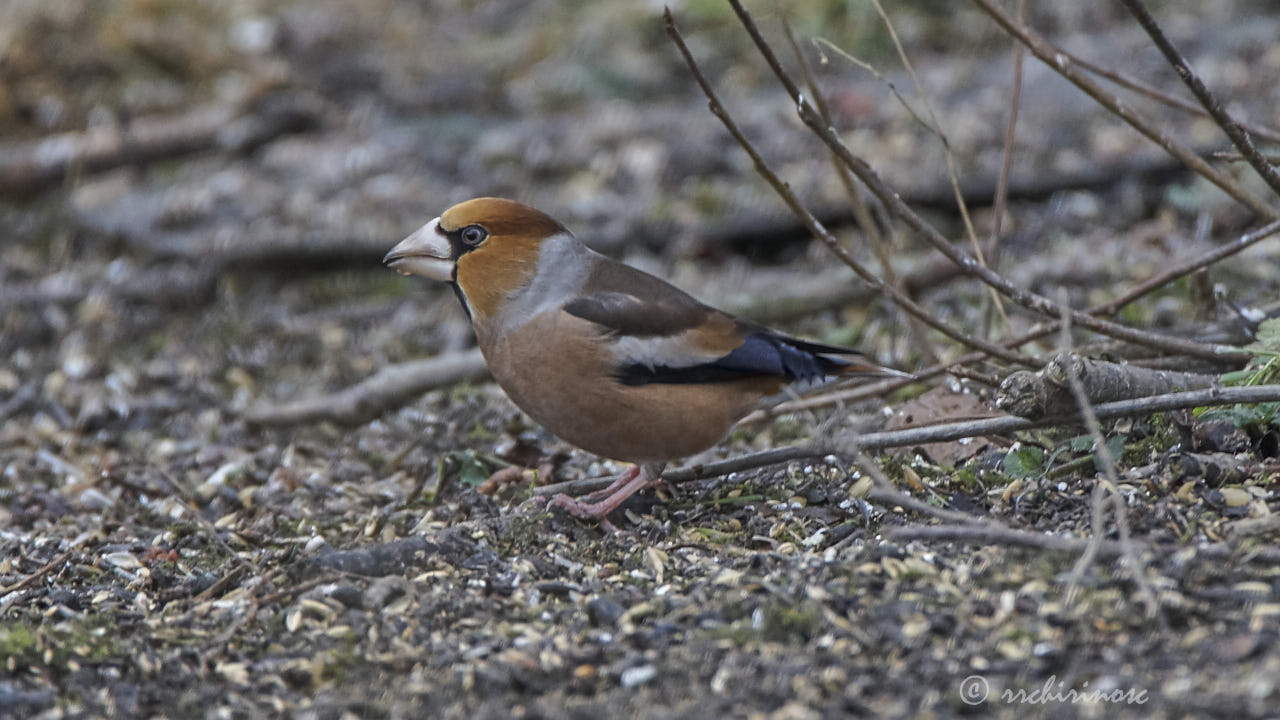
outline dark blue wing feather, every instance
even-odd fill
[[[765,331],[748,333],[740,346],[721,358],[705,363],[683,367],[655,366],[633,364],[619,367],[618,378],[625,385],[641,385],[655,383],[704,383],[725,382],[754,378],[775,378],[786,381],[804,381],[819,380],[828,375],[837,373],[849,363],[826,356],[827,353],[853,355],[858,353],[849,349],[812,343]]]

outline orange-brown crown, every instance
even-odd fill
[[[475,224],[485,228],[490,237],[505,236],[535,237],[539,239],[565,231],[564,227],[551,217],[534,208],[512,200],[489,197],[482,197],[465,201],[451,207],[440,216],[441,227],[448,233]]]
[[[538,254],[541,242],[548,237],[568,231],[556,220],[532,207],[508,199],[482,197],[460,203],[446,210],[440,217],[440,226],[446,233],[454,233],[473,225],[483,228],[487,234],[484,240],[458,257],[456,279],[476,324],[481,325],[501,311],[503,301],[532,278],[536,271]]]

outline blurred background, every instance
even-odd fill
[[[101,689],[121,713],[177,705],[165,693],[182,693],[183,708],[226,701],[226,689],[283,673],[295,700],[348,671],[350,698],[404,690],[396,673],[416,665],[423,698],[458,697],[488,648],[505,647],[527,629],[502,629],[526,610],[503,605],[484,564],[418,584],[414,618],[428,623],[404,655],[396,613],[380,613],[388,591],[351,636],[387,664],[354,663],[348,635],[285,636],[269,610],[243,623],[243,593],[198,617],[186,608],[243,563],[274,592],[293,581],[300,551],[400,539],[472,516],[497,517],[494,503],[467,490],[504,461],[528,467],[568,454],[481,379],[403,399],[404,406],[342,428],[329,422],[260,429],[243,421],[245,411],[342,389],[405,361],[465,352],[473,342],[463,313],[448,288],[400,277],[379,263],[398,240],[457,201],[484,194],[510,196],[553,214],[592,246],[670,279],[704,300],[822,341],[859,344],[880,361],[911,369],[924,361],[899,317],[807,237],[710,112],[662,26],[662,2],[499,0],[4,0],[0,2],[0,586],[27,582],[56,553],[88,552],[55,583],[1,601],[27,641],[3,646],[11,674],[0,689],[35,693],[32,708]],[[855,150],[953,238],[964,236],[934,115],[952,155],[979,237],[993,227],[990,206],[1001,159],[1012,77],[1012,42],[967,2],[886,3],[932,110],[914,89],[875,6],[865,0],[748,3],[763,31],[791,68],[797,66],[780,21],[784,12],[814,67],[835,124]],[[1110,298],[1174,260],[1189,257],[1239,233],[1251,217],[1036,61],[1028,57],[998,267],[1018,284],[1083,306]],[[719,0],[673,0],[669,4],[704,70],[745,132],[854,253],[877,268],[823,147],[806,132],[729,8]],[[1167,31],[1238,117],[1280,127],[1280,15],[1274,0],[1167,0],[1151,4]],[[1118,2],[1029,2],[1027,21],[1075,54],[1181,95],[1173,73]],[[1245,307],[1275,301],[1280,253],[1274,240],[1125,309],[1123,320],[1144,327],[1216,319],[1214,291]],[[892,240],[893,267],[922,304],[956,325],[978,333],[991,319],[984,292],[904,232]],[[879,671],[902,683],[892,701],[940,691],[963,663],[897,653],[904,626],[901,610],[884,613],[882,643],[851,678],[875,687]],[[1227,147],[1212,123],[1127,93],[1167,133],[1203,153]],[[814,414],[735,433],[717,453],[727,454],[808,437],[819,419]],[[562,537],[529,533],[534,577],[556,580],[571,566]],[[718,508],[706,522],[742,535],[732,543],[769,540],[769,513]],[[809,495],[813,517],[849,519],[844,475]],[[777,677],[777,697],[816,673],[804,662],[772,673],[745,662],[738,685]],[[670,697],[689,688],[707,655],[697,647],[655,686]],[[568,478],[603,473],[609,466],[577,452],[565,465]],[[880,664],[890,654],[935,674],[938,685]],[[1018,332],[1036,320],[1012,310],[1009,325],[991,325],[995,338]],[[634,641],[643,652],[669,644],[663,627]],[[602,641],[599,659],[631,668],[622,652]],[[1268,191],[1237,165],[1221,163],[1264,198]],[[586,616],[559,605],[555,616],[580,630]],[[440,617],[467,618],[439,636]],[[383,632],[364,634],[364,622],[388,622]],[[190,637],[214,638],[199,654]],[[961,352],[937,337],[946,358]]]
[[[748,160],[711,115],[661,25],[661,4],[632,2],[180,1],[9,0],[0,9],[0,442],[9,477],[42,478],[53,488],[67,472],[36,452],[49,447],[81,469],[100,465],[103,446],[147,453],[183,437],[235,446],[251,436],[239,417],[254,402],[284,401],[344,387],[394,363],[466,349],[470,330],[447,289],[401,278],[378,264],[387,247],[458,200],[488,194],[515,197],[555,215],[594,247],[671,278],[704,299],[834,342],[860,343],[883,360],[908,368],[921,362],[893,314],[817,248],[753,172]],[[963,3],[925,2],[891,8],[894,30],[915,64],[930,105],[922,103],[873,4],[851,1],[753,5],[763,30],[795,67],[781,24],[783,6],[849,144],[954,237],[962,236],[939,134],[925,126],[932,110],[944,132],[979,233],[986,233],[1008,108],[1012,46],[991,21]],[[1108,298],[1114,287],[1244,226],[1248,216],[1032,59],[1027,63],[1000,269],[1045,293],[1065,285],[1078,303]],[[725,3],[693,0],[671,5],[696,56],[742,126],[778,170],[860,256],[871,260],[823,148],[805,132]],[[1260,123],[1280,124],[1278,16],[1267,1],[1215,0],[1156,5],[1165,26],[1237,114]],[[1081,56],[1176,91],[1174,74],[1116,3],[1031,3],[1029,22]],[[921,299],[958,324],[977,328],[980,288],[963,281],[905,235],[894,239],[893,262]],[[1225,146],[1210,122],[1134,97],[1171,135],[1205,152]],[[1268,297],[1276,281],[1265,263],[1245,261],[1222,271],[1243,304]],[[1166,326],[1184,316],[1183,300],[1158,296],[1131,309],[1133,321]]]

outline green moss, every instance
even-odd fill
[[[356,649],[356,637],[354,633],[350,633],[341,639],[338,645],[324,653],[320,675],[321,681],[330,682],[336,686],[341,686],[348,672],[357,660]]]
[[[953,485],[966,492],[973,492],[981,488],[981,484],[975,471],[966,467],[955,471],[950,478]]]
[[[7,657],[24,657],[34,652],[38,646],[37,638],[34,632],[28,627],[24,625],[11,625],[6,627],[0,627],[0,655]]]
[[[759,634],[766,640],[785,643],[794,642],[806,642],[816,636],[821,626],[821,613],[818,608],[807,605],[789,605],[781,603],[774,603],[763,608],[763,620]]]
[[[69,672],[71,663],[98,662],[121,657],[127,654],[116,635],[118,628],[111,618],[90,616],[84,619],[74,619],[54,623],[17,621],[0,625],[0,657],[4,658],[6,669],[21,667],[43,667],[57,673]]]

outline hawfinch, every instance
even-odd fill
[[[507,199],[479,198],[456,204],[396,245],[383,259],[394,270],[450,283],[473,325],[478,344],[494,378],[518,407],[554,434],[573,445],[606,458],[636,463],[609,487],[582,500],[558,494],[549,503],[582,518],[595,518],[612,530],[605,517],[636,491],[657,484],[666,462],[709,449],[760,400],[793,381],[817,380],[829,375],[902,375],[868,362],[855,351],[792,338],[705,305],[665,281],[593,251],[551,217],[531,207]]]

